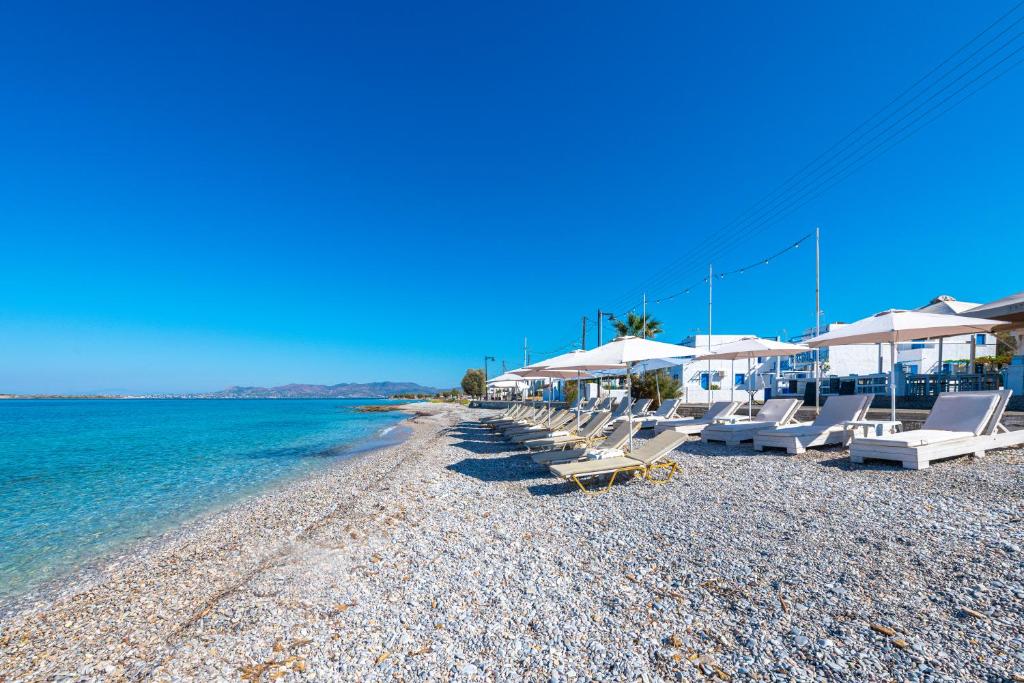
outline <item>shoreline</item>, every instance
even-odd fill
[[[28,589],[6,596],[0,596],[0,624],[8,617],[26,609],[34,609],[70,596],[101,581],[105,570],[118,566],[141,554],[157,553],[179,541],[187,534],[197,533],[217,515],[229,512],[235,507],[260,503],[262,499],[281,494],[291,487],[298,486],[308,478],[313,478],[338,467],[343,467],[352,460],[377,451],[400,446],[412,435],[412,430],[407,423],[419,414],[399,405],[397,411],[411,413],[409,416],[370,435],[351,442],[340,444],[310,455],[307,457],[330,457],[334,460],[316,471],[289,474],[281,479],[267,483],[260,489],[197,511],[189,517],[161,530],[126,541],[58,575],[34,584]]]
[[[327,501],[326,507],[313,503],[303,506],[307,489],[345,478],[350,470],[365,468],[368,463],[404,447],[427,433],[416,420],[424,417],[408,403],[408,417],[383,429],[380,433],[345,446],[343,456],[316,472],[309,472],[274,483],[261,492],[200,512],[197,516],[157,534],[129,542],[126,546],[90,561],[67,574],[42,583],[23,594],[4,601],[0,610],[0,680],[45,678],[55,673],[20,662],[9,652],[13,632],[22,632],[21,639],[44,636],[37,630],[39,621],[48,626],[61,622],[72,625],[75,619],[53,620],[53,614],[72,614],[78,606],[94,600],[108,609],[124,599],[141,598],[145,608],[132,627],[124,628],[130,621],[122,619],[110,635],[138,630],[175,618],[190,618],[196,614],[174,599],[173,587],[183,577],[172,571],[161,578],[155,568],[181,565],[181,556],[218,566],[212,568],[224,574],[216,583],[198,588],[207,594],[203,603],[231,590],[233,581],[241,581],[287,549],[296,537],[336,515],[344,515],[343,500]],[[251,530],[265,537],[267,544],[248,554],[244,570],[231,570],[222,558],[211,557],[205,550],[226,551],[237,561],[241,548],[251,545],[246,537]],[[61,638],[81,643],[95,641],[95,629],[92,635],[69,634]],[[175,614],[160,608],[158,595],[170,595]],[[163,577],[172,589],[163,593],[152,586]],[[297,529],[291,520],[306,516],[309,523]],[[138,588],[148,585],[149,598]],[[280,514],[281,506],[289,510],[287,517]],[[209,577],[199,577],[198,582],[208,581]]]
[[[1024,449],[996,451],[981,459],[962,458],[915,473],[888,466],[852,466],[841,447],[787,457],[689,440],[675,454],[682,471],[666,486],[623,480],[607,496],[583,497],[473,421],[487,411],[438,404],[405,422],[413,433],[399,446],[368,452],[273,495],[220,513],[173,546],[142,555],[110,570],[103,584],[0,622],[0,679],[311,681],[315,680],[651,680],[1004,680],[1024,672],[1024,626],[1018,618],[1024,599]]]

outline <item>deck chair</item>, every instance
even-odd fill
[[[583,447],[565,450],[554,450],[539,452],[532,455],[533,462],[544,465],[560,464],[585,459],[591,447]],[[602,449],[621,449],[625,447],[631,435],[629,422],[622,422],[597,446]],[[639,429],[639,424],[634,421],[632,432],[633,436]]]
[[[499,419],[488,423],[488,426],[499,430],[506,427],[521,424],[530,424],[545,412],[547,406],[541,405],[528,407],[524,411],[512,417]]]
[[[753,443],[755,450],[762,451],[766,448],[784,449],[789,454],[803,454],[807,448],[845,443],[848,433],[844,422],[864,420],[871,405],[872,395],[860,395],[834,395],[827,399],[813,422],[782,426],[757,432]]]
[[[882,459],[899,461],[905,469],[924,469],[930,467],[931,462],[957,456],[971,454],[981,458],[987,450],[1016,446],[1024,443],[1024,430],[1009,431],[1002,424],[1002,418],[1013,390],[954,392],[940,393],[928,417],[920,429],[876,437],[854,437],[850,447],[850,461],[861,464],[866,459]]]
[[[577,430],[573,427],[567,430],[554,432],[546,437],[527,440],[522,442],[530,451],[557,448],[561,448],[582,444],[587,445],[601,438],[601,433],[610,418],[610,411],[600,411],[592,414],[590,418]]]
[[[648,398],[632,400],[632,407],[628,408],[628,412],[632,414],[634,423],[639,423],[639,419],[646,415],[653,400]],[[629,415],[624,412],[620,417],[614,418],[613,422],[626,421],[629,419]],[[627,403],[629,399],[623,398],[621,403]]]
[[[575,419],[575,414],[571,411],[562,410],[553,412],[550,418],[545,417],[534,424],[511,427],[502,431],[506,438],[511,439],[524,434],[535,434],[535,436],[525,438],[537,438],[539,433],[560,429]]]
[[[611,421],[615,421],[622,417],[626,417],[626,414],[629,407],[628,400],[622,399],[615,405],[611,415]]]
[[[686,436],[675,432],[665,432],[648,441],[642,446],[625,456],[554,465],[550,467],[551,472],[561,478],[574,483],[586,494],[608,493],[618,475],[631,474],[642,474],[646,481],[659,484],[668,482],[678,470],[678,463],[667,456],[686,440]],[[611,475],[606,486],[588,489],[583,481],[604,475]],[[664,477],[655,477],[654,473],[659,470],[668,471]]]
[[[733,421],[733,418],[722,418],[705,427],[701,433],[702,442],[723,442],[727,445],[738,445],[745,441],[751,441],[759,431],[789,424],[802,403],[800,399],[769,399],[753,418],[740,417],[741,421]]]
[[[682,399],[669,399],[662,402],[657,411],[640,419],[642,429],[648,429],[655,428],[661,421],[671,419],[675,416],[676,411],[682,403]]]
[[[513,418],[525,408],[522,404],[516,403],[495,415],[491,415],[480,418],[478,421],[485,424],[504,419],[509,419]]]
[[[717,419],[733,416],[743,403],[739,401],[723,401],[713,403],[708,409],[704,415],[699,418],[677,418],[660,421],[655,427],[656,434],[665,431],[674,431],[691,436],[697,436],[709,425]]]
[[[528,440],[546,437],[565,429],[567,425],[574,424],[576,419],[575,413],[567,410],[562,410],[553,415],[550,420],[544,420],[535,425],[514,430],[509,430],[504,433],[505,438],[514,443],[521,443]]]

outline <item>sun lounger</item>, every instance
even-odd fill
[[[513,427],[503,430],[503,433],[506,438],[510,438],[524,434],[532,433],[534,434],[545,431],[553,431],[561,428],[576,418],[575,413],[564,409],[555,412],[549,417],[542,419],[535,424]]]
[[[611,415],[611,421],[615,421],[622,417],[626,417],[626,414],[629,407],[628,400],[622,399],[615,405]]]
[[[652,483],[664,483],[670,480],[678,469],[678,464],[667,456],[687,439],[685,435],[672,432],[666,432],[656,436],[628,455],[604,459],[569,463],[551,466],[551,472],[557,476],[574,483],[586,494],[606,493],[610,490],[617,476],[624,474],[642,474],[646,480]],[[588,490],[583,481],[604,475],[611,475],[606,487]],[[667,470],[667,476],[657,478],[653,476],[656,470]]]
[[[544,421],[531,428],[522,428],[513,432],[505,432],[505,438],[514,443],[522,443],[529,440],[549,437],[566,429],[570,426],[575,427],[576,414],[569,411],[561,411],[549,421]]]
[[[988,450],[1016,446],[1024,443],[1024,430],[1008,431],[1002,424],[1002,418],[1011,395],[1012,390],[943,393],[939,395],[928,417],[920,429],[876,437],[854,437],[850,447],[850,461],[861,464],[866,459],[881,459],[899,461],[906,469],[926,469],[933,461],[969,454],[981,457]]]
[[[742,404],[738,401],[723,401],[713,403],[701,418],[677,418],[660,421],[655,427],[656,434],[666,431],[673,431],[690,436],[698,436],[709,425],[717,419],[733,416]]]
[[[632,414],[633,418],[633,422],[638,423],[642,417],[647,414],[648,409],[652,402],[652,399],[636,399],[632,401],[632,407],[628,408],[628,412]],[[621,416],[613,418],[613,422],[628,421],[630,416],[624,412]],[[627,403],[628,399],[624,398],[621,403]]]
[[[592,446],[565,450],[553,450],[536,453],[531,456],[534,463],[545,465],[560,464],[585,459]],[[619,424],[597,447],[603,449],[622,449],[628,442],[630,435],[630,426],[628,422]],[[635,434],[639,429],[639,424],[633,423],[631,433]]]
[[[864,420],[870,407],[872,395],[859,395],[831,396],[825,402],[819,414],[813,422],[779,427],[757,432],[754,438],[754,450],[762,451],[766,448],[784,449],[788,454],[799,454],[812,447],[841,444],[846,441],[847,431],[844,422]]]
[[[738,445],[745,441],[751,441],[759,431],[789,424],[803,401],[796,399],[769,399],[754,417],[748,420],[744,416],[743,421],[733,422],[730,417],[722,418],[705,427],[701,433],[702,442],[723,442],[727,445]]]
[[[490,422],[488,426],[498,429],[522,423],[525,424],[530,424],[538,417],[544,414],[547,408],[543,405],[536,405],[538,406],[529,407],[524,411],[510,418],[504,418]]]
[[[682,403],[682,399],[669,399],[662,402],[657,411],[640,419],[642,429],[648,429],[653,428],[659,423],[664,420],[672,419],[676,411]]]
[[[478,421],[484,424],[490,424],[504,420],[516,419],[517,417],[526,413],[531,408],[527,405],[522,403],[518,403],[496,415],[491,415],[482,418]]]
[[[549,437],[528,440],[523,442],[529,450],[536,450],[556,448],[590,443],[601,438],[600,434],[610,418],[610,412],[606,411],[594,412],[589,420],[578,430],[573,429],[552,433]]]

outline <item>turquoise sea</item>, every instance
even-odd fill
[[[0,400],[0,602],[134,541],[166,530],[207,510],[228,504],[273,484],[324,467],[384,434],[403,417],[400,413],[362,413],[355,410],[358,405],[386,403],[372,400]]]

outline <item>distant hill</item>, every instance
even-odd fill
[[[233,386],[221,391],[202,394],[200,396],[206,398],[384,398],[397,394],[417,393],[422,394],[436,394],[438,389],[411,382],[395,382],[386,381],[367,383],[342,383],[333,385],[291,384],[270,388]]]

